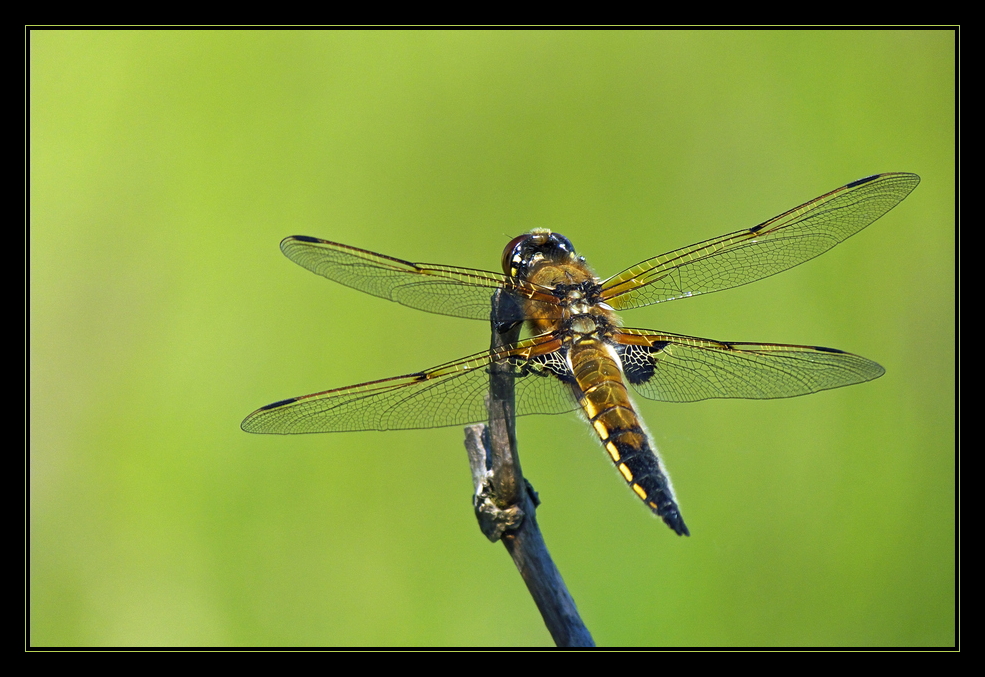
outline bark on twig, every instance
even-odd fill
[[[491,371],[488,403],[489,423],[466,427],[466,447],[468,451],[475,489],[474,503],[481,530],[491,541],[502,540],[525,582],[557,646],[562,647],[595,647],[591,636],[581,620],[574,602],[550,556],[536,520],[535,509],[539,502],[533,489],[523,478],[516,447],[513,375],[508,365],[494,365]],[[519,333],[519,325],[507,333],[500,333],[497,320],[501,303],[511,302],[502,291],[493,297],[492,344],[493,349],[515,341]]]

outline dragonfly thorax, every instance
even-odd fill
[[[592,334],[598,330],[599,326],[595,319],[590,315],[585,314],[576,316],[570,321],[569,326],[570,330],[579,335],[587,335]]]

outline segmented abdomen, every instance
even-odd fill
[[[604,343],[594,338],[582,338],[574,342],[569,353],[575,381],[577,385],[576,396],[614,463],[632,490],[672,529],[680,535],[690,535],[679,510],[669,478],[663,470],[655,449],[638,416],[629,397],[616,356]]]

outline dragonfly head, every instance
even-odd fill
[[[544,260],[559,263],[574,260],[578,258],[572,243],[564,236],[546,229],[534,229],[530,232],[519,236],[510,241],[504,250],[502,257],[502,267],[506,274],[523,279],[527,277],[532,267]]]

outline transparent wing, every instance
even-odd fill
[[[811,346],[725,342],[638,329],[621,328],[611,336],[618,346],[627,380],[643,396],[649,399],[671,402],[690,402],[714,398],[770,399],[792,397],[869,381],[882,375],[885,371],[879,364],[860,356],[834,349]]]
[[[918,185],[920,177],[907,173],[886,173],[858,180],[806,203],[757,226],[701,242],[642,262],[605,281],[602,286],[602,298],[614,309],[628,309],[740,286],[781,272],[814,258],[861,230],[896,206]]]
[[[522,341],[498,350],[480,353],[421,372],[293,398],[262,407],[248,416],[241,425],[245,432],[284,434],[429,428],[462,425],[485,421],[488,417],[484,399],[489,387],[489,367],[494,361],[505,360],[515,375],[516,415],[565,413],[579,408],[563,378],[563,361],[556,356],[562,342],[548,335]]]
[[[409,262],[364,250],[307,236],[290,236],[281,241],[281,250],[292,261],[323,277],[375,296],[428,312],[472,319],[489,320],[492,294],[501,287],[516,297],[530,300],[523,306],[532,312],[547,312],[545,308],[557,308],[557,299],[546,290],[505,275],[479,270]]]

